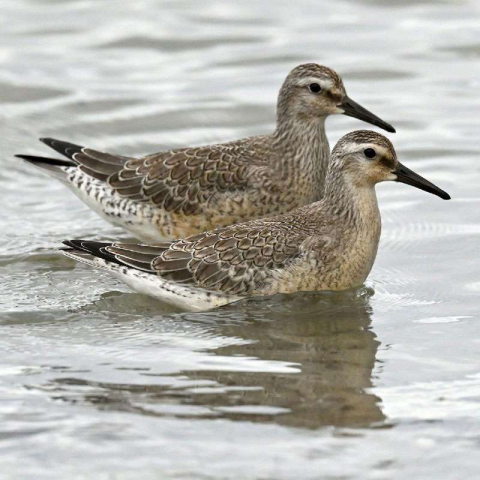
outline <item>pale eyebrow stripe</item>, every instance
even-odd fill
[[[389,151],[385,148],[381,146],[374,144],[366,142],[361,142],[363,143],[357,143],[353,145],[351,145],[349,149],[348,148],[347,153],[353,153],[361,149],[362,151],[368,148],[371,148],[375,150],[377,154],[377,156],[387,157],[389,153]]]
[[[327,88],[329,89],[333,87],[333,83],[331,80],[327,79],[322,79],[315,77],[309,77],[301,79],[298,83],[302,86],[306,86],[310,84],[311,83],[319,83],[322,88]]]

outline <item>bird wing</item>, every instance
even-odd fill
[[[216,193],[221,192],[242,190],[246,188],[252,173],[251,166],[263,166],[271,153],[263,136],[228,143],[196,148],[186,148],[163,152],[136,159],[101,152],[73,144],[49,138],[41,140],[56,151],[68,157],[84,172],[99,180],[107,182],[119,195],[134,201],[152,203],[158,207],[170,212],[182,212],[191,216]]]
[[[132,268],[159,275],[167,280],[188,284],[208,290],[218,291],[233,295],[247,295],[256,289],[277,269],[281,269],[302,255],[301,246],[307,235],[303,232],[293,231],[287,223],[264,221],[255,221],[220,229],[171,242],[164,242],[154,246],[123,243],[104,243],[76,240],[65,242],[68,246]]]
[[[151,155],[141,159],[131,160],[125,164],[124,168],[114,174],[108,179],[108,183],[122,196],[147,201],[168,212],[182,212],[188,215],[195,214],[202,204],[206,204],[215,193],[245,189],[249,178],[249,164],[246,160],[254,155],[248,149],[240,147],[234,148],[224,144],[212,146],[177,150]]]
[[[114,154],[105,153],[67,142],[50,138],[42,138],[41,141],[59,153],[65,156],[71,160],[71,166],[76,166],[89,175],[101,181],[107,181],[110,176],[123,168],[127,161],[131,160],[131,157],[127,157]],[[68,162],[61,165],[69,166]],[[62,162],[57,160],[56,162]]]

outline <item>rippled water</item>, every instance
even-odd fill
[[[480,5],[475,1],[307,1],[243,2],[43,0],[0,1],[1,230],[0,235],[0,478],[191,479],[476,479],[480,477],[480,296],[479,253],[480,223],[479,169]],[[55,252],[64,238],[125,238],[125,234],[101,221],[61,185],[12,157],[14,153],[50,153],[36,138],[46,135],[124,154],[150,153],[165,148],[227,140],[272,130],[277,89],[290,68],[304,61],[319,61],[342,73],[350,96],[398,127],[393,139],[401,160],[447,190],[454,198],[449,203],[403,185],[383,185],[378,188],[384,224],[379,256],[365,289],[354,295],[302,294],[250,301],[203,314],[183,314],[129,290],[108,276],[75,263]],[[331,144],[349,130],[366,126],[346,117],[328,120]]]

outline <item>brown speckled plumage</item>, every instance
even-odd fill
[[[398,161],[392,145],[388,139],[374,132],[358,131],[344,136],[334,148],[328,174],[325,195],[322,200],[281,215],[240,224],[153,246],[137,244],[103,243],[78,240],[65,242],[71,249],[66,254],[81,261],[110,270],[136,289],[189,309],[206,308],[233,301],[246,296],[318,290],[342,290],[361,285],[369,274],[374,262],[380,237],[381,223],[374,186],[379,182],[398,179],[400,169],[407,170]],[[446,194],[422,178],[424,187],[444,198],[449,198]],[[373,158],[367,158],[368,150],[373,150]],[[150,282],[149,288],[143,288],[142,282]],[[138,272],[142,272],[143,280],[139,280]]]
[[[324,126],[326,116],[344,112],[341,102],[347,98],[342,80],[338,74],[329,68],[312,63],[298,66],[290,72],[280,89],[277,106],[277,126],[274,133],[210,146],[176,149],[136,159],[105,153],[52,139],[43,139],[44,143],[71,159],[70,163],[28,156],[21,157],[57,176],[94,210],[112,223],[124,227],[142,241],[154,242],[182,237],[243,221],[282,213],[321,199],[330,153]],[[321,93],[313,93],[309,88],[312,82],[321,85]],[[372,122],[363,112],[359,118]]]

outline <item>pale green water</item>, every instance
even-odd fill
[[[0,217],[0,478],[180,479],[480,479],[480,194],[480,96],[480,3],[473,1],[208,2],[4,0],[0,2],[0,98],[2,207]],[[403,185],[382,185],[378,189],[383,219],[383,234],[379,254],[366,288],[357,295],[303,294],[252,301],[203,314],[182,314],[128,290],[108,276],[79,265],[55,253],[63,238],[115,239],[126,236],[97,217],[60,184],[13,158],[14,153],[50,153],[36,138],[46,135],[124,154],[150,153],[167,147],[202,144],[271,131],[278,88],[289,69],[303,61],[319,61],[341,72],[350,96],[398,128],[393,140],[402,161],[448,191],[454,197],[449,203]],[[327,125],[331,144],[349,130],[367,127],[354,119],[332,118]]]

